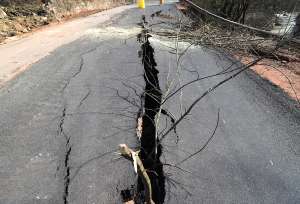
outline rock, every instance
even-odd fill
[[[0,9],[0,19],[7,17],[7,15],[2,9],[1,7]]]
[[[48,18],[46,17],[40,17],[41,19],[41,21],[48,21]]]
[[[24,24],[26,17],[16,17],[15,20],[22,24]]]
[[[14,31],[13,34],[13,36],[19,35],[23,34],[22,33],[18,31]]]
[[[21,32],[25,29],[24,28],[19,22],[15,22],[14,25],[15,30]]]
[[[11,8],[3,8],[3,10],[7,15],[9,17],[13,17],[17,16],[17,11],[15,9]]]

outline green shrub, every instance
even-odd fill
[[[202,2],[199,2],[195,4],[199,6],[199,7],[204,8],[204,6]]]

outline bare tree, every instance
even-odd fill
[[[246,12],[251,4],[253,2],[250,0],[223,0],[223,1],[220,8],[218,13],[219,13],[220,16],[224,17],[237,22],[244,23],[245,19]]]

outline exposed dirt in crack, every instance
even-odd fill
[[[145,112],[145,109],[143,108],[141,109],[140,109],[137,120],[137,125],[136,130],[138,139],[140,142],[140,140],[142,136],[142,126],[143,122],[142,118]]]

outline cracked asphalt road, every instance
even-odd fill
[[[164,14],[171,13],[175,15],[177,7],[170,5],[149,6],[144,10],[129,7],[122,12],[122,16],[108,26],[103,27],[108,21],[104,21],[100,24],[89,29],[77,39],[58,46],[43,58],[29,66],[25,71],[4,84],[1,90],[0,97],[1,108],[0,113],[0,203],[122,203],[120,194],[122,190],[128,189],[137,184],[132,165],[125,160],[116,160],[119,144],[126,143],[131,149],[137,149],[136,134],[136,122],[138,111],[142,107],[141,90],[145,85],[141,60],[137,57],[141,47],[135,36],[142,31],[137,24],[141,22],[142,14],[148,16],[148,23],[154,23],[161,20],[149,19],[150,15],[159,10]],[[299,110],[295,109],[287,95],[279,89],[249,70],[210,95],[196,107],[194,114],[198,116],[202,122],[214,129],[217,112],[220,106],[220,124],[215,136],[203,153],[189,160],[181,166],[195,173],[194,175],[174,169],[165,168],[166,184],[166,192],[165,203],[300,203],[299,158]],[[163,143],[164,155],[169,163],[174,163],[191,154],[205,142],[211,133],[211,129],[193,122],[186,121],[177,128],[179,143],[175,144],[176,134]],[[194,68],[195,58],[203,76],[217,72],[232,63],[231,58],[215,51],[198,47],[192,47],[182,59],[184,67]],[[160,73],[160,86],[164,88],[165,80],[164,75],[170,67],[178,67],[167,58],[172,58],[172,45],[153,35],[150,42],[155,51],[155,57]],[[183,102],[186,106],[198,95],[225,76],[195,84],[184,93]],[[177,94],[174,99],[165,106],[179,118]],[[181,78],[183,84],[196,75],[182,68]],[[129,85],[106,72],[114,73],[131,82]],[[117,13],[112,19],[121,15]]]

